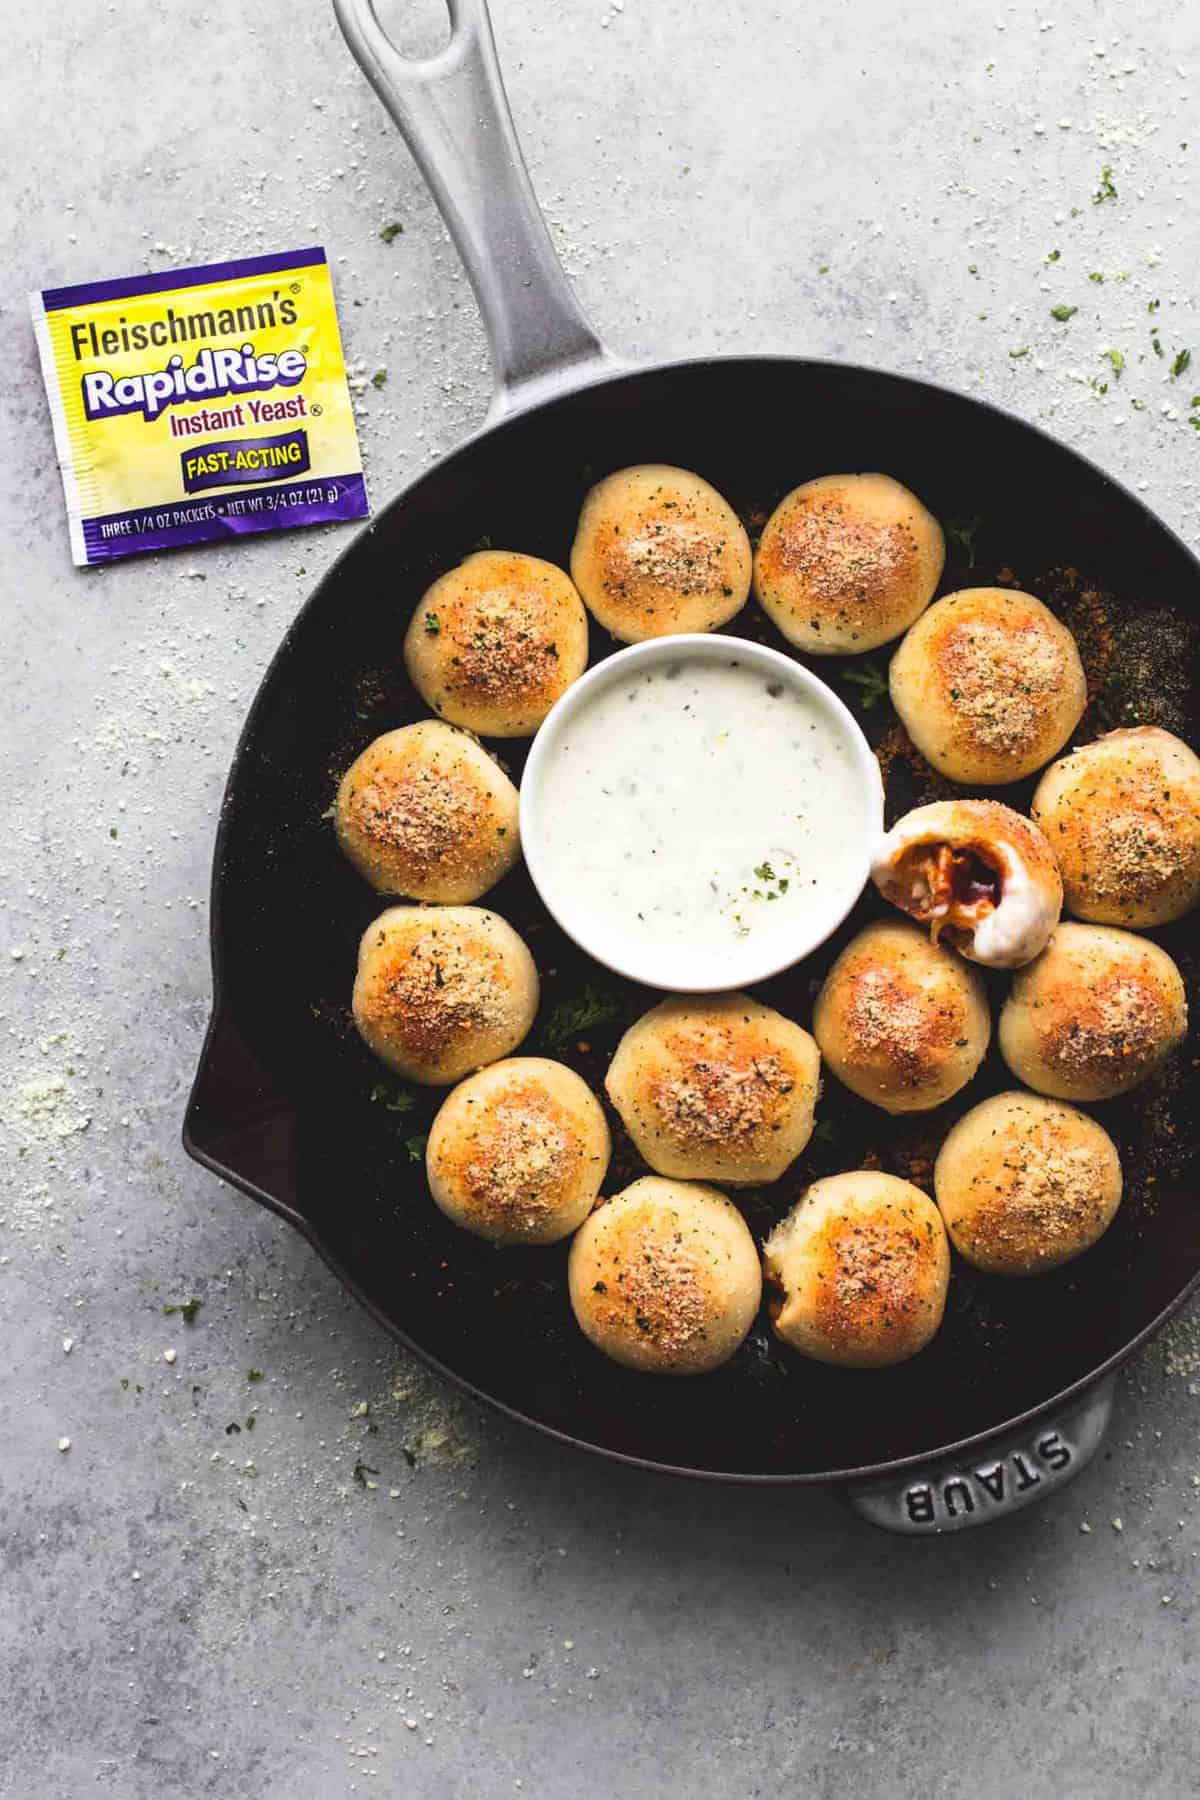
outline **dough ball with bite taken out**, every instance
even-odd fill
[[[778,504],[763,529],[754,564],[754,591],[765,612],[789,642],[810,655],[863,653],[897,637],[916,620],[932,600],[945,563],[945,543],[942,528],[912,492],[891,477],[875,473],[824,476],[799,485]]]
[[[993,967],[1016,968],[1032,960],[1043,949],[1060,917],[1063,895],[1061,878],[1051,847],[1033,822],[998,801],[966,799],[929,803],[906,814],[884,835],[873,858],[872,879],[884,897],[972,961]]]
[[[1161,947],[1132,933],[1110,927],[1066,922],[1058,927],[1045,951],[1016,977],[1000,1016],[998,1038],[1001,1053],[1015,1077],[1043,1095],[1084,1102],[1105,1100],[1127,1092],[1152,1075],[1186,1035],[1187,1023],[1186,991],[1177,965]]]
[[[572,1240],[568,1268],[570,1301],[580,1329],[598,1349],[617,1362],[639,1371],[675,1375],[706,1374],[729,1360],[747,1336],[761,1299],[761,1271],[757,1249],[745,1221],[727,1197],[713,1187],[650,1176],[641,1178],[596,1207]]]
[[[517,738],[532,736],[555,702],[586,669],[588,649],[587,619],[579,594],[563,570],[538,558],[512,551],[478,551],[434,582],[417,605],[405,637],[404,656],[409,675],[425,703],[442,718],[485,737]]]
[[[1004,785],[1032,774],[1057,755],[1078,724],[1086,703],[1086,682],[1076,643],[1068,629],[1036,597],[1013,590],[977,587],[940,598],[911,628],[892,658],[889,679],[892,702],[914,745],[935,769],[957,783],[973,785]]]
[[[1115,730],[1057,761],[1043,774],[1033,799],[1031,812],[1053,847],[1063,878],[1068,911],[1088,922],[1143,929],[1164,925],[1185,916],[1200,900],[1200,758],[1176,736],[1155,726]]]
[[[1017,1090],[989,1098],[964,1115],[946,1138],[935,1164],[934,1183],[937,1202],[954,1248],[973,1266],[991,1274],[1021,1276],[1053,1270],[1074,1259],[1099,1240],[1114,1218],[1123,1192],[1119,1155],[1108,1133],[1091,1117],[1061,1102]]]
[[[811,1034],[775,1010],[741,993],[672,997],[659,1003],[629,1028],[619,1044],[606,1076],[606,1089],[642,1157],[658,1174],[739,1185],[777,1180],[810,1139],[819,1080],[819,1053]]]
[[[748,536],[729,503],[702,477],[670,465],[648,464],[619,469],[594,486],[584,500],[571,553],[571,573],[587,607],[602,627],[627,644],[671,634],[711,631],[728,622],[745,604],[750,586],[752,557]]]
[[[578,1074],[561,1063],[538,1057],[518,1057],[491,1064],[455,1087],[436,1114],[427,1142],[426,1167],[432,1196],[443,1213],[459,1226],[498,1245],[547,1245],[572,1234],[594,1205],[612,1150],[608,1128],[600,1103]]]
[[[528,1033],[536,1013],[539,994],[538,974],[528,948],[506,920],[483,908],[395,906],[385,911],[368,926],[361,939],[352,1003],[355,1026],[371,1050],[400,1075],[423,1085],[448,1086],[476,1069],[509,1055]]]
[[[341,779],[335,803],[334,820],[340,848],[363,877],[380,893],[448,904],[464,904],[478,899],[513,867],[520,854],[517,789],[501,768],[471,736],[439,721],[426,720],[381,735],[363,750]]]
[[[918,926],[900,921],[868,924],[839,954],[814,1003],[813,1028],[824,1061],[843,1084],[862,1098],[892,1114],[926,1111],[943,1103],[971,1080],[986,1052],[990,1036],[990,1016],[981,978],[954,951],[933,942]]]
[[[929,1197],[909,1182],[875,1170],[857,1170],[815,1181],[768,1238],[764,1251],[764,1270],[775,1333],[792,1348],[817,1361],[853,1368],[878,1368],[908,1360],[928,1344],[941,1325],[948,1287],[949,1253],[942,1217]]]

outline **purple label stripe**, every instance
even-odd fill
[[[324,247],[316,246],[294,252],[268,255],[197,266],[155,274],[136,276],[44,290],[41,297],[44,309],[49,312],[65,308],[255,276],[326,264]]]
[[[278,530],[367,516],[369,511],[363,474],[313,477],[300,481],[259,488],[252,493],[201,497],[82,520],[88,564],[104,563],[132,555],[270,530]]]
[[[289,471],[298,474],[309,469],[310,460],[307,431],[301,428],[287,434],[204,442],[181,453],[181,469],[184,492],[188,494],[212,488],[240,484],[259,484],[266,480],[269,472]]]

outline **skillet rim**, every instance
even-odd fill
[[[564,1444],[627,1466],[700,1481],[768,1487],[837,1485],[869,1481],[933,1464],[991,1444],[1064,1407],[1117,1370],[1164,1327],[1200,1288],[1200,1262],[1178,1294],[1107,1359],[1045,1400],[985,1430],[927,1450],[882,1462],[829,1470],[788,1473],[724,1470],[661,1462],[571,1434],[491,1394],[444,1363],[383,1312],[294,1207],[227,1166],[200,1145],[193,1132],[194,1114],[220,1026],[228,1014],[221,921],[226,842],[237,803],[238,778],[257,720],[295,636],[363,541],[423,483],[439,479],[451,463],[512,426],[595,389],[612,388],[647,377],[733,366],[775,364],[892,381],[967,405],[1032,435],[1067,456],[1129,504],[1183,556],[1200,582],[1200,558],[1142,498],[1084,453],[997,402],[899,370],[843,360],[774,353],[740,354],[672,359],[625,366],[600,365],[591,378],[576,380],[494,417],[490,416],[398,491],[353,536],[329,566],[287,626],[264,671],[239,732],[219,806],[209,890],[209,942],[212,985],[211,1011],[184,1115],[181,1144],[190,1158],[293,1226],[370,1316],[393,1338],[464,1393],[510,1419]]]

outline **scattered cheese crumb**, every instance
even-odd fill
[[[64,1453],[69,1451],[71,1447],[71,1438],[64,1436],[58,1440],[58,1450]]]
[[[163,1360],[171,1366],[176,1362],[176,1352],[174,1348],[168,1348],[163,1351]]]

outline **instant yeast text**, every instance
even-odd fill
[[[106,562],[126,555],[240,534],[366,516],[368,506],[326,256],[321,248],[52,290],[30,296],[66,494],[73,559],[80,565]]]

